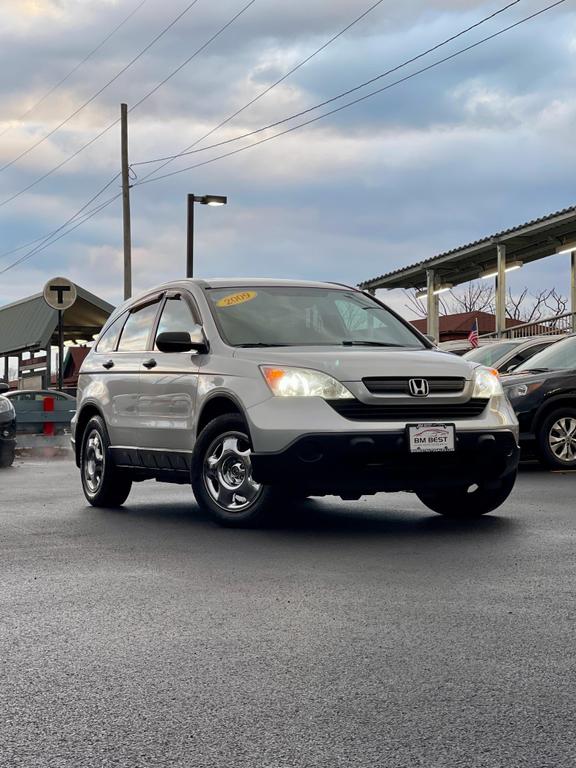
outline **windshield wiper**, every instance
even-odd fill
[[[530,369],[524,369],[520,371],[516,373],[541,373],[548,372],[552,369],[546,368],[532,368]],[[512,376],[516,371],[511,371]]]
[[[245,343],[233,345],[238,348],[259,348],[263,347],[267,348],[274,347],[281,347],[296,346],[292,344],[272,343],[256,342],[251,343]]]
[[[388,343],[372,341],[355,341],[346,340],[342,341],[342,346],[363,346],[386,347],[401,347],[404,345],[393,343]]]

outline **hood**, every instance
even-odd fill
[[[416,350],[403,348],[300,346],[298,347],[256,348],[236,349],[235,358],[249,360],[263,364],[309,368],[327,373],[342,381],[358,381],[368,376],[429,377],[437,376],[471,378],[473,370],[478,364],[471,364],[452,354],[433,349],[427,350]]]
[[[509,375],[505,375],[501,376],[501,381],[502,385],[505,389],[518,384],[529,384],[533,382],[539,382],[547,380],[566,376],[567,370],[551,370],[539,372],[532,372],[528,370],[525,372],[513,373]]]

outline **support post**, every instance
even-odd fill
[[[3,359],[3,367],[4,371],[2,377],[4,381],[8,382],[9,380],[9,358],[10,357],[6,356]]]
[[[193,278],[194,268],[194,212],[195,196],[192,194],[188,194],[187,199],[187,247],[186,270],[186,278]]]
[[[572,331],[576,333],[576,250],[571,250],[571,302],[572,322]]]
[[[436,286],[435,271],[431,269],[426,270],[427,278],[427,334],[432,337],[439,343],[439,301],[438,296],[435,292]]]
[[[502,337],[506,329],[506,246],[502,244],[497,244],[497,266],[496,289],[496,331],[498,338]]]
[[[58,388],[61,392],[63,388],[63,366],[64,362],[63,358],[64,354],[64,344],[63,321],[63,313],[60,309],[58,312],[58,344],[59,348],[58,363]]]
[[[51,382],[52,376],[51,353],[51,346],[52,345],[48,344],[46,350],[46,364],[45,381],[45,385],[44,385],[47,389],[51,388],[52,380]]]
[[[128,153],[128,108],[126,103],[121,104],[121,158],[122,180],[123,218],[123,238],[124,260],[124,300],[130,298],[132,294],[132,275],[131,252],[131,226],[130,203],[130,187]]]

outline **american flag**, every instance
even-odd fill
[[[474,321],[472,328],[468,336],[468,340],[470,343],[472,348],[478,348],[479,344],[478,323],[477,318]]]

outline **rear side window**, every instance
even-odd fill
[[[118,347],[118,351],[142,351],[146,350],[149,336],[152,328],[158,307],[158,302],[147,305],[130,313],[122,331]]]
[[[97,342],[96,351],[104,353],[110,352],[115,350],[122,327],[126,319],[126,314],[123,314],[113,322]]]

